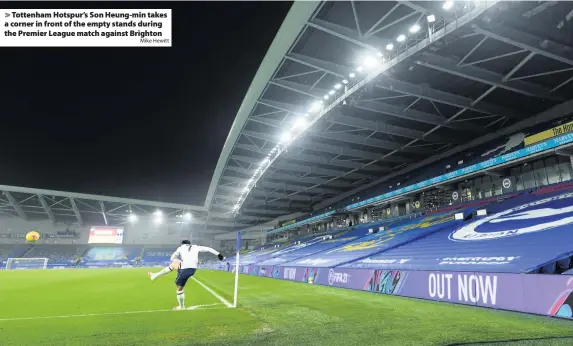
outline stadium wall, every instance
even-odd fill
[[[75,225],[58,224],[54,224],[49,220],[45,220],[29,221],[14,217],[0,218],[0,244],[21,244],[25,243],[25,235],[31,231],[36,231],[43,235],[38,243],[41,244],[86,244],[88,239],[89,227],[79,227]],[[58,235],[58,233],[62,234],[68,231],[75,231],[78,236],[70,236]]]
[[[462,272],[385,270],[305,267],[287,267],[246,265],[239,267],[241,273],[251,275],[314,284],[386,294],[467,305],[528,313],[569,319],[573,319],[571,309],[573,305],[573,275],[556,275]],[[234,268],[218,266],[212,269],[231,270]]]

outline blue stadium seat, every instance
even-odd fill
[[[573,254],[573,195],[571,186],[563,185],[539,190],[487,207],[488,216],[474,219],[461,225],[450,225],[427,237],[388,251],[356,261],[347,266],[385,269],[439,270],[497,272],[518,272],[527,273],[533,271],[543,265]],[[542,272],[556,271],[551,266],[540,270]]]
[[[446,213],[439,213],[428,216],[419,217],[411,220],[401,220],[395,223],[391,222],[385,225],[385,230],[359,238],[353,241],[329,250],[314,254],[310,256],[297,260],[292,261],[284,264],[286,266],[303,266],[326,267],[338,266],[355,261],[359,259],[374,255],[382,251],[393,248],[412,241],[421,237],[424,237],[450,224],[459,224],[463,220],[455,220],[454,215],[461,211],[455,211]],[[460,212],[468,216],[474,209],[467,209]]]
[[[557,265],[558,269],[562,270],[566,270],[572,267],[573,265],[572,257],[566,257],[566,258],[558,260],[557,263]]]

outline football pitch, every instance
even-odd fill
[[[163,276],[152,282],[146,276],[147,269],[78,269],[74,270],[0,271],[0,345],[278,345],[469,345],[473,344],[526,345],[573,345],[573,322],[500,311],[425,301],[244,275],[239,278],[239,308],[229,308],[223,301],[232,302],[234,275],[229,273],[199,269],[195,281],[190,280],[185,290],[187,306],[192,306],[194,310],[170,311],[177,304],[174,285],[175,273]]]

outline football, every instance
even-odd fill
[[[27,233],[25,239],[29,242],[35,242],[39,240],[40,239],[40,235],[39,233],[35,231],[32,231]]]

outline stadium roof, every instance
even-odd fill
[[[190,222],[194,225],[193,232],[225,233],[237,227],[246,227],[233,220],[219,220],[216,212],[212,216],[209,229],[206,228],[207,211],[205,207],[181,204],[157,202],[95,195],[29,188],[0,185],[0,215],[4,215],[16,217],[31,221],[48,219],[55,223],[76,223],[82,225],[110,225],[117,226],[127,224],[134,217],[153,217],[157,211],[161,210],[161,220],[166,223]]]
[[[262,62],[240,107],[219,159],[203,207],[8,186],[0,186],[0,213],[30,219],[40,218],[85,224],[124,224],[132,214],[151,215],[159,208],[169,221],[176,222],[190,212],[197,231],[223,233],[235,230],[272,228],[277,219],[293,218],[323,208],[398,174],[417,168],[452,154],[543,121],[563,116],[573,108],[566,102],[573,94],[573,2],[436,1],[338,2],[296,1],[293,5]]]
[[[275,216],[320,209],[376,183],[397,171],[413,169],[465,148],[468,142],[486,141],[543,120],[566,115],[562,106],[573,94],[573,4],[569,2],[423,1],[395,1],[387,2],[295,2],[264,59],[239,110],[218,162],[204,206],[213,213],[232,216],[239,222],[257,220],[264,222]]]

